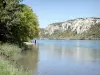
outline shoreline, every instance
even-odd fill
[[[0,75],[1,75],[2,72],[2,75],[6,75],[7,74],[7,75],[32,75],[30,74],[31,72],[27,70],[27,71],[24,71],[23,67],[16,67],[17,64],[16,59],[17,59],[17,57],[15,58],[14,56],[17,56],[23,50],[16,45],[13,44],[5,43],[2,44],[0,43]],[[3,67],[3,68],[2,67]],[[1,69],[2,68],[2,69]],[[13,72],[13,73],[12,73]]]
[[[100,40],[100,38],[91,38],[93,39],[89,38],[81,39],[82,38],[78,39],[77,38],[73,38],[61,39],[51,39],[47,38],[45,39],[38,39],[41,40]]]

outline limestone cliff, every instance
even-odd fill
[[[93,18],[79,18],[71,20],[69,20],[64,22],[54,23],[49,25],[45,28],[43,33],[41,31],[40,35],[42,33],[42,36],[44,33],[45,37],[47,36],[51,37],[50,36],[58,34],[69,33],[69,32],[77,34],[81,34],[87,32],[91,27],[91,26],[96,24],[100,22],[100,18],[95,18],[91,17]],[[55,37],[56,36],[52,37],[55,38]],[[63,38],[65,38],[64,36]],[[62,36],[63,36],[63,35],[62,34]]]

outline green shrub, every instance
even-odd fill
[[[4,55],[8,57],[10,57],[17,54],[21,52],[21,47],[20,49],[17,45],[6,43],[4,44],[0,44],[0,54]]]

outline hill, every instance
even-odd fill
[[[90,17],[92,18],[79,18],[70,20],[63,22],[54,23],[50,24],[45,28],[40,29],[40,38],[43,39],[99,39],[100,37],[99,35],[100,31],[100,18]]]

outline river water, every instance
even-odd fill
[[[25,70],[28,69],[28,70],[32,70],[33,75],[100,75],[100,40],[37,40],[37,44],[36,45],[33,49],[34,50],[23,51],[20,56],[20,57],[17,62],[22,66],[23,66]]]

